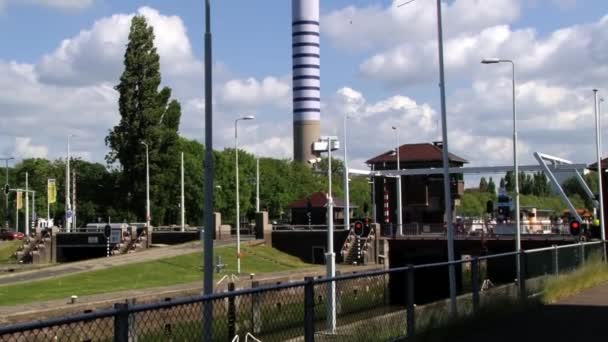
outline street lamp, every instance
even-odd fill
[[[327,210],[328,231],[327,238],[328,249],[326,255],[326,277],[331,278],[335,277],[335,264],[334,241],[334,227],[333,208],[334,206],[332,192],[332,180],[331,176],[332,170],[332,150],[337,150],[339,146],[339,143],[336,136],[329,136],[327,137],[321,137],[319,141],[313,145],[313,151],[319,153],[324,152],[328,152],[328,167],[327,171],[328,179]],[[329,285],[328,290],[327,313],[327,328],[331,334],[335,333],[336,327],[336,286],[333,280]]]
[[[601,103],[604,99],[598,99],[598,90],[593,88],[594,96],[595,113],[596,135],[596,143],[597,165],[598,176],[599,198],[599,206],[600,226],[601,238],[603,242],[605,241],[604,212],[604,209],[602,176],[601,153],[601,107]],[[603,243],[603,256],[605,260],[606,254],[606,248],[605,243]]]
[[[146,228],[151,234],[150,227],[150,194],[149,189],[150,191],[149,172],[149,148],[147,143],[145,142],[140,142],[145,146],[146,150]]]
[[[347,144],[347,120],[352,117],[347,114],[343,115],[343,130],[344,152],[344,206],[345,204],[344,213],[344,223],[345,229],[350,230],[350,214],[349,191],[349,169],[348,165]]]
[[[398,175],[397,182],[397,222],[399,231],[399,235],[403,234],[402,210],[402,190],[401,175]],[[400,170],[400,143],[399,128],[396,126],[392,126],[392,128],[396,133],[397,144],[396,151],[396,157],[397,161],[396,165],[399,172]]]
[[[250,115],[251,116],[244,116],[235,120],[235,125],[234,123],[235,131],[235,159],[236,191],[236,221],[237,243],[237,274],[240,274],[241,269],[241,265],[240,238],[240,220],[239,185],[239,174],[238,151],[238,121],[253,120],[256,118]]]
[[[76,136],[73,134],[69,134],[67,140],[67,148],[66,171],[66,182],[65,186],[66,190],[65,197],[66,198],[65,203],[65,209],[66,213],[65,220],[65,226],[67,233],[71,232],[71,226],[73,214],[71,207],[70,196],[70,191],[71,193],[70,186],[71,181],[70,178],[70,161],[71,157],[70,152],[70,148],[71,138]]]
[[[14,160],[14,157],[9,157],[5,158],[0,158],[0,160],[4,161],[5,163],[5,168],[6,174],[4,190],[5,196],[5,228],[7,228],[8,230],[9,222],[9,204],[8,197],[10,190],[9,181],[8,168],[8,164],[10,160]]]
[[[515,207],[516,229],[516,250],[518,253],[521,249],[521,238],[520,215],[519,174],[517,147],[517,127],[515,83],[515,63],[511,60],[495,58],[486,58],[481,61],[482,64],[487,64],[510,63],[512,67],[512,100],[513,122],[513,159],[514,167],[515,189]],[[516,263],[518,279],[522,281],[520,272],[521,266],[518,258]]]

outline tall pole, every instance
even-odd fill
[[[66,166],[65,197],[65,228],[67,233],[71,232],[71,217],[70,192],[70,140],[73,135],[68,135]]]
[[[332,180],[331,176],[332,166],[331,161],[332,137],[327,137],[328,149],[328,189],[327,202],[328,240],[328,250],[326,256],[327,277],[331,278],[335,277],[335,266],[334,239],[333,207],[334,207],[332,192]],[[335,282],[332,281],[328,289],[328,298],[329,296],[327,311],[327,328],[330,334],[335,333],[336,327],[336,301],[335,294],[336,290],[335,286]]]
[[[180,206],[181,210],[181,231],[184,232],[185,230],[185,201],[184,180],[184,154],[182,151],[181,156],[181,202]]]
[[[345,205],[344,212],[344,223],[345,229],[350,230],[350,214],[349,191],[349,168],[348,164],[347,143],[347,123],[348,115],[345,114],[343,118],[343,134],[344,156],[344,207]]]
[[[452,201],[450,183],[448,147],[447,121],[445,91],[444,62],[442,22],[441,5],[441,0],[437,0],[438,47],[440,79],[440,93],[441,103],[442,125],[442,135],[443,145],[442,149],[444,188],[445,199],[444,200],[446,217],[445,217],[448,239],[447,238],[448,259],[450,262],[454,261],[454,236],[452,220]],[[456,289],[455,278],[455,266],[450,263],[449,270],[450,309],[450,313],[453,317],[457,315]]]
[[[214,200],[213,196],[214,184],[213,138],[212,82],[212,45],[210,5],[210,0],[206,0],[205,4],[204,69],[205,105],[205,136],[204,187],[204,228],[203,258],[204,266],[203,295],[211,295],[213,292],[213,206]],[[203,341],[212,341],[212,313],[213,303],[209,300],[203,304]]]
[[[516,251],[519,253],[521,249],[521,233],[520,210],[520,201],[519,178],[519,171],[517,147],[518,143],[517,134],[516,99],[515,88],[515,65],[513,61],[504,60],[512,65],[512,99],[513,121],[513,158],[514,162],[515,184],[515,207],[516,229]],[[518,281],[525,281],[525,279],[519,279],[521,275],[520,270],[521,272],[520,258],[517,256],[516,266],[516,270],[518,277]]]
[[[151,225],[150,202],[150,188],[149,167],[149,148],[147,143],[143,142],[141,143],[145,145],[146,151],[146,228],[147,228],[149,232],[151,232],[151,228],[150,223]]]
[[[235,172],[236,182],[236,223],[235,223],[237,238],[237,274],[240,274],[241,268],[241,263],[240,256],[241,258],[240,245],[240,210],[239,187],[239,174],[238,151],[238,139],[237,124],[239,120],[237,119],[235,122],[235,166],[236,174]]]
[[[259,158],[256,158],[256,212],[260,212],[260,179],[259,162]]]
[[[9,193],[9,183],[8,162],[13,159],[15,159],[13,157],[10,157],[6,158],[0,158],[0,160],[6,161],[5,162],[5,173],[6,171],[5,180],[5,189],[3,189],[3,190],[5,194],[5,228],[7,228],[8,230],[9,224],[9,197],[8,199]]]
[[[34,227],[34,230],[37,225],[37,219],[35,202],[36,196],[36,192],[34,191],[32,191],[32,213],[33,229]],[[35,230],[34,231],[35,233]]]
[[[29,177],[28,172],[26,172],[25,175],[25,221],[24,219],[25,227],[25,236],[29,236],[30,231],[30,227],[29,206]]]
[[[599,207],[600,227],[601,237],[602,241],[605,241],[604,212],[603,190],[602,177],[601,152],[601,122],[599,105],[598,96],[598,90],[593,88],[594,96],[595,119],[596,127],[596,143],[597,165],[598,170],[599,202]],[[604,242],[603,256],[604,254],[604,260],[606,260],[606,246]]]
[[[397,223],[398,227],[399,235],[403,235],[402,207],[402,184],[401,182],[402,178],[400,174],[397,179],[397,209],[396,207],[397,215]],[[397,170],[400,171],[400,137],[399,128],[395,126],[391,127],[396,131],[397,146],[396,147],[396,155],[397,163],[396,161]]]
[[[72,176],[72,213],[73,211],[72,218],[73,220],[72,225],[75,230],[78,227],[77,224],[77,204],[76,197],[77,199],[76,192],[76,172],[74,169]]]

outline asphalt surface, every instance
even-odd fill
[[[598,286],[584,291],[553,304],[542,306],[536,309],[513,316],[487,322],[459,336],[452,336],[449,341],[486,342],[543,341],[558,342],[565,341],[569,342],[580,341],[608,341],[608,282]]]

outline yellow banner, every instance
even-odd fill
[[[48,204],[51,204],[56,203],[56,180],[54,179],[48,179],[48,180],[47,190]]]
[[[17,193],[16,191],[17,196],[16,200],[16,204],[17,210],[18,210],[23,208],[22,197],[22,192],[18,191]]]

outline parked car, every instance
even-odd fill
[[[23,240],[25,236],[23,233],[10,230],[6,229],[1,229],[0,232],[0,240]]]

